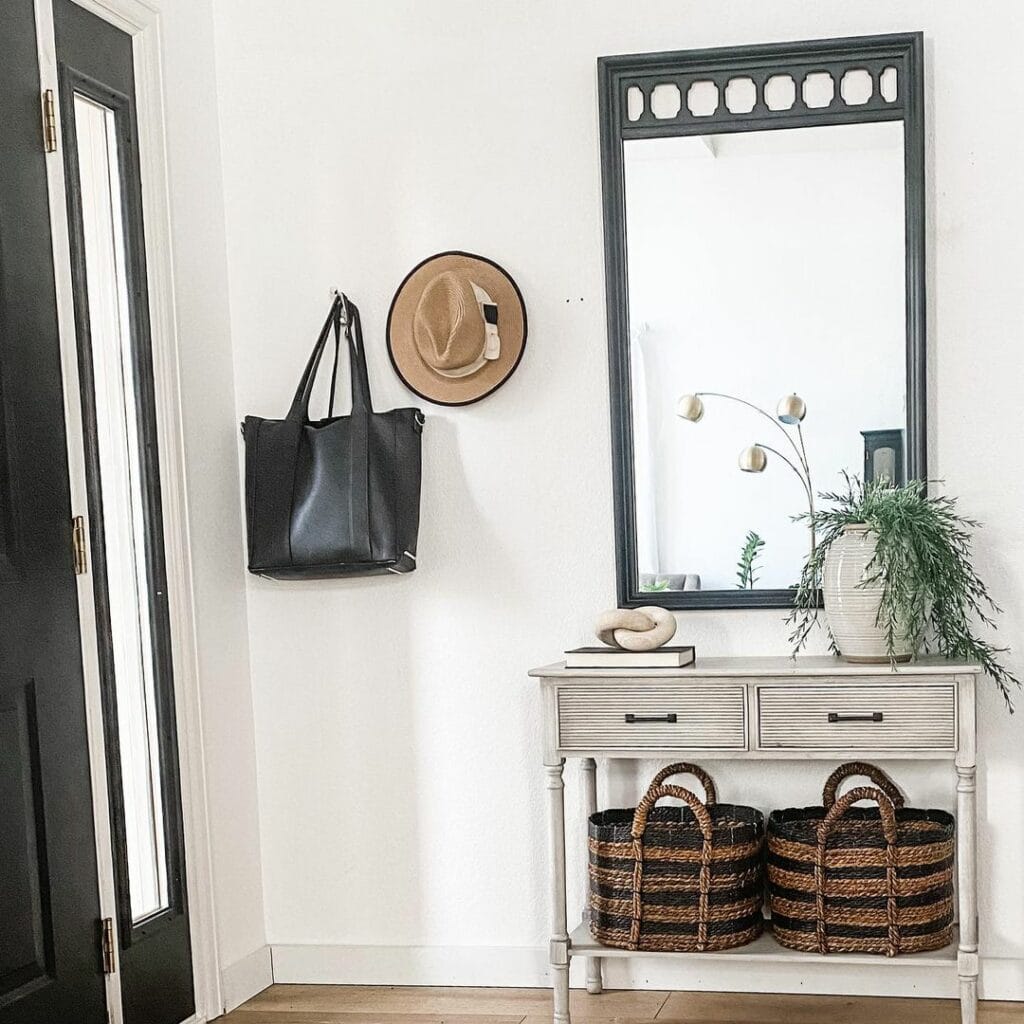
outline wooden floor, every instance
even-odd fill
[[[551,996],[546,989],[421,988],[275,985],[220,1020],[218,1024],[551,1024]],[[598,997],[574,990],[571,1007],[573,1024],[762,1024],[959,1024],[959,1003],[950,1000],[861,998],[826,996],[755,995],[637,991],[610,992]],[[987,1003],[980,1004],[979,1024],[1024,1024],[1024,1003]]]

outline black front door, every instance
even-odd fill
[[[53,0],[77,341],[99,663],[102,683],[118,918],[120,990],[125,1024],[179,1024],[195,1011],[174,705],[174,694],[145,249],[132,40],[127,34],[69,0]]]
[[[0,1024],[105,1024],[107,1017],[98,939],[99,909],[96,856],[72,532],[61,368],[41,118],[39,70],[32,0],[4,0],[0,38]]]

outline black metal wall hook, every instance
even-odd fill
[[[345,294],[336,287],[331,287],[330,293],[335,303],[341,302],[342,313],[341,322],[343,326],[347,326],[350,322],[349,302]]]

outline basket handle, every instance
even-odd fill
[[[640,801],[634,813],[631,835],[634,841],[642,841],[649,814],[658,800],[670,796],[684,801],[693,813],[705,842],[710,842],[712,838],[712,822],[706,806],[690,791],[682,787],[671,785],[651,786]]]
[[[659,799],[670,796],[684,801],[694,814],[703,839],[700,859],[697,948],[701,953],[705,950],[708,938],[708,908],[711,876],[710,871],[713,847],[713,825],[707,807],[690,791],[678,786],[662,784],[651,786],[640,801],[635,811],[631,833],[633,842],[634,868],[633,872],[631,922],[629,944],[631,950],[638,950],[643,917],[643,894],[644,850],[643,841],[649,813]]]
[[[679,762],[665,767],[659,771],[648,786],[648,791],[661,786],[667,778],[679,774],[688,774],[694,776],[701,784],[705,792],[704,806],[714,806],[717,802],[717,792],[715,784],[708,773],[701,767],[693,763]]]
[[[885,792],[873,787],[856,787],[839,798],[828,811],[818,826],[817,835],[819,854],[823,852],[829,833],[834,825],[853,804],[861,800],[872,800],[877,803],[881,816],[883,832],[887,843],[893,846],[897,841],[897,835],[895,815],[895,804]]]
[[[871,787],[856,787],[835,801],[817,827],[817,846],[815,867],[816,929],[819,952],[826,955],[829,951],[826,926],[825,883],[827,844],[829,834],[835,824],[853,804],[861,800],[873,800],[878,804],[886,846],[886,904],[888,931],[888,956],[895,956],[900,950],[900,933],[896,895],[897,883],[898,853],[895,802],[883,790]]]
[[[872,780],[886,795],[894,807],[903,808],[904,799],[895,783],[883,770],[870,763],[854,761],[842,764],[831,774],[824,785],[822,803],[827,812],[836,802],[837,791],[841,782],[852,776],[864,776]]]

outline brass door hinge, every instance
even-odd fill
[[[82,575],[87,573],[88,569],[85,523],[83,516],[75,516],[72,521],[72,538],[74,571],[76,575]]]
[[[43,127],[44,149],[46,153],[57,152],[57,134],[54,93],[52,89],[46,89],[43,94]]]
[[[101,948],[103,972],[108,975],[116,972],[116,964],[113,919],[108,917],[103,919],[101,923]]]

